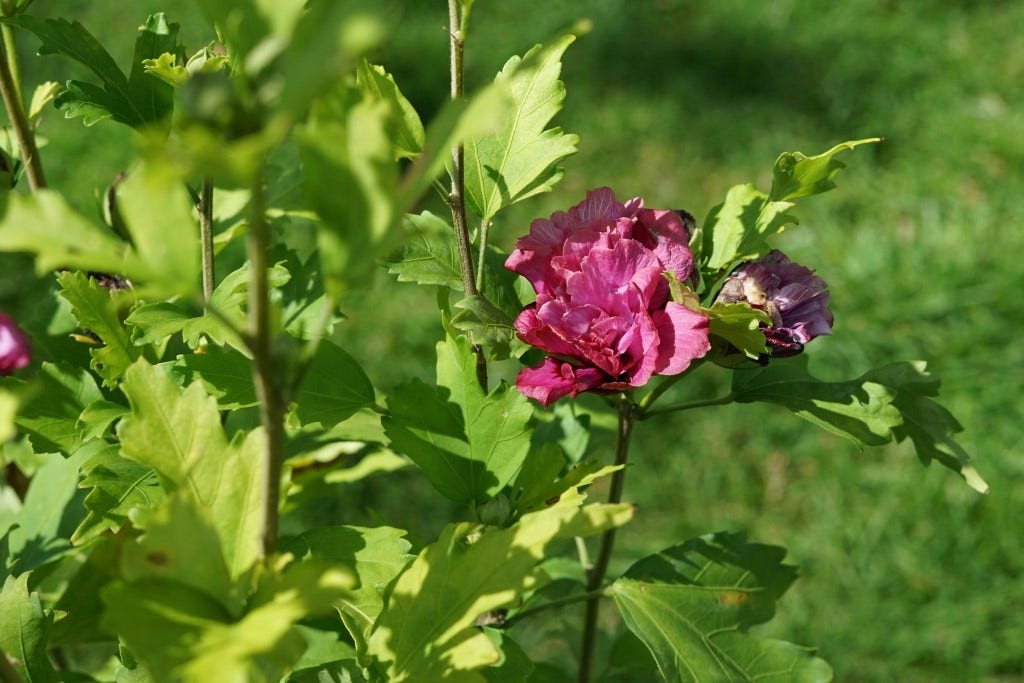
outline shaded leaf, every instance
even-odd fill
[[[642,640],[652,653],[664,680],[686,682],[753,680],[773,677],[789,681],[831,681],[831,670],[825,662],[813,656],[813,651],[783,641],[753,637],[746,630],[773,617],[776,602],[797,576],[795,568],[781,563],[786,551],[778,547],[749,543],[742,535],[722,533],[691,540],[640,560],[612,585],[611,592],[628,628]]]
[[[68,455],[74,452],[84,443],[86,429],[78,420],[86,407],[102,399],[102,395],[91,374],[84,368],[74,368],[68,364],[56,365],[44,361],[38,374],[30,383],[13,377],[0,380],[0,385],[19,394],[19,408],[15,421],[21,432],[27,435],[35,450],[42,453],[58,451]]]
[[[404,219],[405,228],[410,235],[406,242],[401,261],[390,263],[389,272],[401,282],[413,282],[423,285],[439,285],[458,290],[462,289],[461,271],[454,239],[454,230],[448,222],[428,211],[418,215],[407,215]]]
[[[153,469],[121,456],[116,445],[111,444],[104,447],[83,463],[82,470],[85,475],[78,487],[89,490],[83,502],[88,512],[71,537],[71,544],[82,545],[109,531],[116,532],[126,523],[134,510],[155,508],[164,500],[164,492]]]
[[[106,445],[102,442],[93,442],[78,449],[69,459],[56,454],[49,454],[42,465],[33,476],[21,508],[15,516],[7,541],[10,558],[14,573],[20,575],[59,559],[71,551],[70,536],[84,513],[82,502],[84,494],[78,490],[79,468],[94,453]]]
[[[806,356],[800,356],[759,369],[737,371],[734,376],[733,395],[737,402],[767,401],[784,406],[799,416],[830,432],[849,440],[859,447],[866,445],[875,446],[908,438],[914,443],[919,458],[926,464],[934,459],[964,477],[968,484],[980,492],[987,493],[988,486],[969,462],[970,458],[951,436],[963,429],[944,408],[930,398],[937,390],[937,381],[927,375],[924,362],[900,362],[871,371],[856,379],[843,382],[822,382],[808,373]]]
[[[302,382],[295,394],[296,413],[303,424],[319,423],[328,429],[345,420],[361,409],[375,404],[375,394],[373,386],[358,362],[344,350],[329,340],[320,343]]]
[[[475,356],[464,338],[450,338],[438,344],[437,389],[416,380],[398,386],[388,398],[389,415],[384,418],[385,430],[395,449],[409,456],[424,472],[436,488],[444,495],[458,502],[483,501],[497,493],[517,472],[526,456],[530,441],[529,423],[533,410],[523,396],[503,382],[485,397],[476,377]]]

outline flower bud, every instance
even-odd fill
[[[728,303],[744,302],[767,313],[773,324],[761,327],[773,357],[791,356],[800,353],[807,342],[818,336],[830,334],[834,318],[828,307],[829,297],[826,283],[809,269],[791,261],[782,252],[775,250],[756,260],[737,267],[723,285],[717,297],[717,301]]]
[[[31,359],[31,351],[29,341],[26,335],[10,317],[4,313],[0,311],[0,375],[6,376],[28,365]]]

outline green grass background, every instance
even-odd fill
[[[487,82],[506,60],[583,16],[593,25],[566,54],[563,77],[569,93],[558,124],[581,136],[580,153],[566,162],[566,179],[552,192],[502,213],[492,233],[507,248],[534,218],[577,203],[589,188],[609,184],[621,198],[643,195],[651,207],[686,208],[701,219],[732,184],[752,181],[767,190],[772,162],[780,151],[820,152],[843,140],[882,135],[885,143],[846,154],[838,189],[799,205],[800,224],[778,242],[793,258],[814,267],[831,285],[836,334],[810,346],[812,369],[825,379],[848,378],[895,359],[924,359],[944,380],[942,399],[967,428],[962,439],[993,492],[981,497],[948,470],[922,467],[908,447],[859,451],[776,408],[740,405],[678,415],[639,426],[626,495],[640,506],[636,521],[620,535],[617,569],[647,553],[715,529],[746,530],[756,540],[785,546],[803,574],[763,633],[818,647],[841,681],[1024,681],[1024,488],[1021,424],[1024,214],[1024,4],[1006,1],[877,0],[756,2],[736,0],[594,0],[583,4],[533,1],[476,3],[466,63],[470,85]],[[430,294],[381,275],[366,290],[350,296],[342,338],[385,392],[408,373],[429,377],[438,326]],[[130,133],[111,123],[88,130],[50,110],[40,131],[49,141],[42,158],[51,182],[85,210],[131,155]],[[393,3],[397,32],[379,57],[426,119],[448,92],[444,2]],[[104,40],[123,65],[137,27],[150,11],[163,10],[182,22],[190,49],[209,39],[188,2],[39,1],[35,13],[78,18]],[[376,484],[366,504],[419,516],[423,535],[443,524],[446,505],[408,471]],[[85,75],[64,59],[34,56],[35,38],[18,35],[26,84]],[[712,372],[693,381],[691,392],[712,392],[723,380]],[[407,508],[412,503],[441,511],[435,516]]]

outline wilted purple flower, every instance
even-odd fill
[[[688,235],[680,215],[674,211],[644,209],[640,197],[621,204],[608,187],[590,191],[585,200],[567,212],[557,212],[548,219],[534,220],[529,235],[519,239],[505,266],[529,279],[537,294],[537,301],[523,310],[514,323],[520,339],[550,354],[540,365],[520,371],[516,384],[521,392],[547,405],[562,397],[592,390],[614,392],[642,386],[655,374],[672,375],[683,372],[691,362],[710,351],[707,317],[671,300],[665,271],[685,282],[692,274],[693,258],[688,246]]]
[[[0,311],[0,375],[10,375],[15,371],[28,365],[31,359],[31,351],[28,339],[25,334],[9,316]]]
[[[800,353],[806,343],[817,336],[830,334],[834,318],[828,307],[829,297],[826,283],[809,269],[792,261],[782,252],[775,250],[756,260],[740,266],[726,280],[716,300],[726,303],[744,302],[767,313],[772,318],[772,324],[761,328],[773,357],[791,356]]]

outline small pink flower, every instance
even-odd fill
[[[782,252],[775,250],[756,260],[739,266],[724,283],[716,299],[725,303],[744,302],[769,314],[773,324],[761,327],[772,355],[777,358],[799,354],[806,343],[818,336],[831,334],[834,318],[828,307],[829,297],[826,283],[809,269],[792,261]]]
[[[520,339],[550,354],[540,365],[520,371],[516,384],[521,392],[547,405],[568,394],[574,397],[584,391],[616,392],[642,386],[655,374],[671,375],[683,372],[691,362],[710,351],[707,317],[670,300],[668,281],[663,273],[669,272],[682,282],[692,277],[693,258],[688,246],[689,235],[680,215],[674,211],[644,209],[640,197],[621,204],[608,187],[589,191],[585,200],[567,212],[557,212],[548,219],[534,220],[529,235],[519,239],[505,266],[529,279],[537,294],[537,301],[523,310],[514,323]]]
[[[31,359],[31,350],[27,336],[7,314],[0,312],[0,375],[6,376],[28,365]]]

